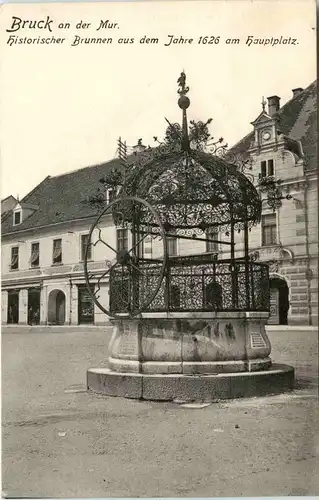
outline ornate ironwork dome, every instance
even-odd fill
[[[237,167],[216,156],[190,149],[160,155],[156,158],[141,165],[137,163],[126,180],[122,193],[123,195],[136,196],[149,202],[156,210],[166,230],[175,231],[182,234],[198,230],[203,232],[210,228],[215,227],[222,232],[228,232],[232,224],[235,230],[244,229],[245,225],[251,226],[260,222],[261,210],[261,201],[259,193],[245,175],[238,171]],[[140,224],[150,224],[146,212],[140,216]]]

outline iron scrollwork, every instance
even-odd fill
[[[84,269],[85,278],[88,290],[94,303],[106,314],[113,317],[124,316],[133,317],[146,310],[156,295],[161,285],[166,267],[167,251],[166,235],[159,217],[149,203],[136,197],[118,198],[109,204],[100,214],[92,226],[89,234],[85,252]],[[155,236],[160,239],[162,246],[162,257],[156,260],[156,274],[146,273],[148,261],[141,248],[150,231],[150,226],[143,224],[138,224],[142,213],[148,213],[148,220],[159,229]],[[105,255],[105,271],[98,276],[89,271],[88,258],[90,248],[98,246],[104,249]],[[126,232],[127,244],[119,246],[109,241],[105,232],[106,220],[108,216],[112,218],[117,230]],[[105,303],[100,296],[102,284],[107,279],[109,280],[110,294],[109,304]],[[129,232],[132,237],[130,242],[128,236]],[[142,284],[145,289],[141,290]]]
[[[100,180],[104,187],[115,191],[116,197],[101,213],[91,229],[87,251],[90,245],[103,245],[108,253],[105,272],[100,276],[94,278],[97,286],[91,297],[101,310],[112,317],[133,317],[143,312],[206,311],[269,311],[269,289],[268,266],[251,260],[248,253],[248,231],[260,222],[262,207],[261,192],[267,192],[268,202],[275,206],[282,195],[276,182],[268,183],[259,182],[257,189],[250,160],[229,152],[223,138],[216,140],[210,135],[208,127],[212,120],[191,122],[188,128],[186,111],[190,104],[184,71],[178,80],[178,104],[182,111],[182,125],[169,122],[163,142],[154,137],[155,147],[144,147],[139,139],[138,152],[128,156],[122,141],[119,145],[120,165],[109,172]],[[173,236],[178,239],[200,239],[204,241],[212,241],[207,235],[210,230],[217,230],[219,234],[225,235],[218,244],[229,245],[231,259],[219,259],[216,254],[167,257],[166,251],[167,238]],[[116,248],[106,240],[99,224],[105,221],[107,215],[111,216],[112,223],[117,227],[130,232],[132,236],[132,246],[130,250]],[[139,252],[139,244],[147,237],[152,240],[158,240],[162,246],[162,258],[147,258]],[[244,231],[245,239],[245,258],[236,259],[234,249],[234,233]],[[101,283],[105,278],[109,279],[110,302],[107,308],[96,296],[97,290],[101,290]],[[88,270],[86,253],[85,266],[85,276],[88,287],[93,279]],[[102,191],[96,199],[105,204]],[[111,251],[113,258],[108,257]]]

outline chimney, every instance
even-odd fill
[[[269,116],[273,117],[278,111],[280,108],[280,100],[281,98],[277,96],[272,96],[267,98],[268,100],[268,112]]]
[[[303,91],[303,88],[294,88],[296,89],[292,89],[293,94],[293,98],[294,98],[298,95]]]

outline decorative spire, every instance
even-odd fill
[[[187,94],[189,90],[189,87],[186,86],[186,75],[184,71],[184,69],[177,81],[177,82],[179,86],[178,93],[182,96]]]
[[[179,107],[183,110],[182,129],[182,150],[187,151],[190,149],[190,144],[188,132],[187,114],[186,111],[190,104],[190,99],[185,95],[189,92],[189,88],[186,84],[186,75],[183,70],[180,76],[177,81],[178,85],[178,91],[179,96],[178,103]]]
[[[262,104],[261,102],[262,106],[262,110],[265,111],[265,107],[267,103],[265,100],[264,95],[262,98]]]

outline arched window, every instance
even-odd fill
[[[205,309],[218,309],[218,310],[222,309],[222,289],[221,285],[216,282],[212,282],[208,284],[207,284],[205,288],[204,297],[204,305]]]

